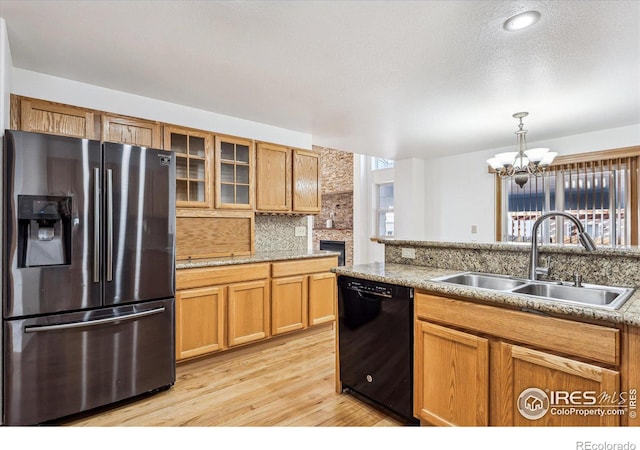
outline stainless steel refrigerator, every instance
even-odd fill
[[[170,151],[28,132],[6,131],[4,144],[3,301],[3,365],[2,369],[4,425],[26,425],[46,422],[170,386],[175,382],[174,319],[175,267],[175,160]]]

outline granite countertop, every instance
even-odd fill
[[[511,293],[494,291],[433,281],[436,278],[464,271],[421,266],[387,263],[373,263],[351,266],[342,266],[332,269],[336,274],[406,286],[430,291],[436,294],[465,297],[480,300],[487,302],[555,314],[640,326],[640,290],[636,289],[631,297],[618,310],[614,310],[540,299]]]
[[[529,253],[531,250],[531,242],[499,242],[489,243],[467,242],[425,241],[405,240],[386,238],[376,238],[375,241],[381,244],[397,246],[418,247],[426,247],[452,249],[483,250],[517,252],[524,252]],[[598,255],[613,256],[622,256],[634,258],[640,258],[640,247],[636,246],[620,247],[614,247],[598,246],[596,251]],[[540,244],[538,247],[540,253],[584,254],[585,250],[579,244],[571,245],[560,245]]]
[[[332,256],[340,256],[339,252],[320,250],[303,251],[295,250],[289,250],[285,251],[279,251],[257,252],[253,254],[244,256],[233,256],[213,258],[182,260],[176,261],[176,270],[206,267],[211,267],[229,265],[291,260]]]

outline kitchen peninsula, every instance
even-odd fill
[[[461,243],[381,240],[385,245],[385,262],[335,268],[337,275],[415,288],[414,327],[414,415],[424,424],[440,425],[595,426],[638,425],[634,399],[640,376],[636,355],[640,350],[640,295],[636,289],[619,310],[540,298],[509,292],[447,283],[438,279],[462,272],[505,275],[516,278],[526,278],[529,245]],[[640,250],[600,248],[589,254],[577,247],[542,246],[539,254],[552,257],[552,280],[569,280],[576,271],[583,275],[584,283],[613,286],[640,287]],[[619,403],[606,405],[608,412],[601,416],[548,414],[534,418],[521,414],[521,394],[531,386],[542,392],[595,392],[616,398]],[[552,402],[544,407],[557,406]]]

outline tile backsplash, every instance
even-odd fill
[[[292,250],[301,251],[307,251],[307,235],[303,236],[295,236],[295,227],[302,227],[307,228],[307,216],[301,216],[255,215],[255,252]]]

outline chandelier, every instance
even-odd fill
[[[519,128],[515,133],[517,137],[517,147],[518,151],[500,153],[489,159],[487,163],[496,171],[500,178],[507,178],[512,177],[521,189],[528,182],[529,175],[542,176],[557,154],[557,152],[550,152],[548,148],[536,148],[527,150],[526,143],[526,136],[527,130],[523,130],[523,124],[522,119],[528,115],[528,112],[519,112],[512,115],[514,118],[519,119]]]

